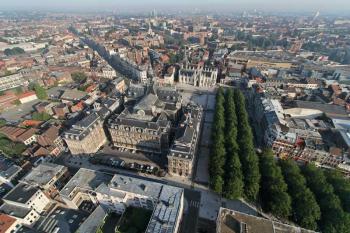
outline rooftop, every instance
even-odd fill
[[[86,192],[90,192],[93,191],[103,193],[112,196],[118,196],[123,197],[125,193],[134,193],[154,199],[156,203],[156,205],[146,231],[148,233],[160,233],[165,231],[174,233],[175,223],[180,212],[183,199],[183,194],[184,190],[181,188],[175,187],[161,183],[151,181],[133,177],[116,174],[112,177],[111,175],[92,170],[81,168],[61,191],[61,196],[69,196],[74,189],[77,188]],[[96,209],[95,211],[99,212],[98,216],[104,213],[103,209]]]
[[[19,183],[7,194],[4,197],[5,200],[8,200],[14,202],[23,203],[23,204],[30,200],[30,199],[39,189],[33,186],[21,183]]]
[[[67,131],[65,133],[66,138],[69,138],[70,136],[77,137],[79,137],[74,139],[78,139],[81,140],[90,133],[88,129],[95,123],[100,120],[100,116],[95,112],[92,113],[81,120],[75,124]]]
[[[60,194],[67,197],[70,195],[75,188],[78,188],[86,190],[94,190],[100,185],[103,183],[108,183],[112,180],[112,175],[110,175],[92,170],[81,168],[70,180],[64,187],[61,191]]]
[[[65,90],[63,94],[62,94],[60,98],[62,99],[71,100],[75,100],[75,101],[83,99],[87,94],[84,92],[77,90],[73,89],[73,90],[71,89],[67,89],[69,90]]]
[[[4,214],[1,214],[0,212],[0,233],[4,233],[8,231],[7,230],[16,222],[16,219],[8,215]]]
[[[6,179],[10,179],[17,175],[20,171],[22,171],[21,167],[18,166],[13,164],[14,165],[12,165],[6,169],[2,170],[2,168],[0,172],[0,177],[4,177]]]
[[[218,217],[218,221],[217,232],[220,233],[239,233],[243,232],[256,233],[287,233],[285,232],[292,233],[314,233],[314,231],[307,230],[302,228],[281,223],[267,219],[246,214],[232,210],[223,208],[220,208]]]
[[[8,215],[20,218],[24,218],[31,210],[30,208],[27,208],[16,205],[13,205],[5,203],[0,207],[0,211]]]
[[[41,163],[41,164],[31,170],[31,172],[22,179],[22,182],[34,185],[38,185],[41,186],[45,185],[51,181],[54,177],[60,175],[58,174],[62,173],[65,167],[64,166],[50,163]]]

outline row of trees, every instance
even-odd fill
[[[17,55],[25,53],[25,52],[22,48],[16,47],[15,47],[11,49],[9,48],[8,48],[4,50],[4,54],[7,56]]]
[[[226,152],[225,147],[225,140],[224,136],[225,126],[225,118],[224,113],[225,115],[224,105],[225,99],[223,90],[219,89],[216,96],[216,103],[212,133],[213,144],[212,147],[210,159],[209,173],[211,178],[210,183],[211,188],[217,193],[221,194],[223,190],[222,190],[224,182],[224,168]]]
[[[209,171],[211,179],[210,181],[211,189],[229,199],[236,199],[243,196],[252,201],[256,200],[259,190],[259,185],[260,177],[258,159],[254,149],[253,138],[245,106],[245,102],[243,94],[239,90],[233,91],[232,89],[228,89],[225,96],[223,89],[219,88],[216,98],[216,105],[212,135],[213,143],[211,153]]]
[[[325,172],[312,164],[304,166],[300,169],[298,165],[292,160],[283,160],[277,161],[274,157],[272,151],[269,149],[264,151],[260,158],[260,170],[261,174],[260,195],[259,195],[262,208],[267,212],[271,213],[277,217],[292,220],[302,227],[313,230],[320,230],[327,233],[344,232],[350,232],[350,217],[349,212],[350,190],[350,181],[344,179],[342,175],[334,171],[330,171]]]
[[[253,140],[253,136],[251,128],[249,122],[248,114],[246,110],[245,103],[245,99],[243,94],[239,91],[235,91],[234,94],[238,124],[238,134],[237,141],[239,145],[239,152],[240,160],[242,164],[242,171],[244,179],[244,191],[245,197],[252,201],[256,201],[259,191],[260,174],[259,167],[259,161],[255,151]]]
[[[321,211],[321,218],[318,223],[320,228],[322,232],[332,233],[341,232],[350,232],[350,220],[349,213],[344,211],[342,207],[342,203],[339,197],[335,194],[335,190],[333,186],[328,182],[324,172],[320,169],[313,165],[310,165],[303,167],[302,172],[306,180],[307,184],[310,189],[314,194]],[[331,175],[330,178],[331,181]]]
[[[239,91],[230,89],[224,93],[223,89],[219,89],[216,98],[216,106],[212,133],[213,143],[211,153],[209,170],[211,179],[210,184],[212,189],[226,198],[233,199],[244,197],[252,201],[259,200],[264,211],[269,212],[279,218],[288,219],[305,228],[325,232],[350,232],[350,181],[344,179],[341,174],[334,172],[324,172],[313,165],[307,165],[301,168],[292,160],[276,160],[271,149],[264,150],[259,159],[255,152],[252,132],[250,127],[243,94]]]

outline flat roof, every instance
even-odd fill
[[[154,199],[155,203],[155,207],[147,228],[146,233],[156,233],[167,232],[172,233],[175,229],[175,224],[180,214],[184,190],[180,188],[157,182],[134,177],[116,174],[114,176],[97,171],[81,168],[71,179],[61,191],[61,195],[66,197],[76,188],[84,189],[87,191],[93,191],[117,197],[124,197],[126,193],[133,193]],[[103,214],[103,211],[100,209],[95,211]],[[102,216],[99,213],[98,216]]]
[[[233,210],[228,209],[224,208],[220,208],[218,216],[218,233],[239,233],[243,232],[256,233],[287,233],[285,232],[292,233],[315,233],[315,231],[308,230],[295,226],[285,224],[261,217],[258,217]]]
[[[110,175],[96,171],[88,169],[82,168],[80,168],[78,172],[73,176],[60,192],[61,195],[68,197],[71,193],[76,187],[79,188],[87,190],[94,190],[102,183],[108,183],[112,180],[112,175]]]
[[[21,181],[22,181],[29,184],[35,184],[40,186],[45,185],[61,172],[63,171],[65,167],[61,165],[50,163],[45,163],[45,162],[38,165],[39,166],[33,168],[29,174],[24,177]]]

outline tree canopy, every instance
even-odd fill
[[[336,195],[339,197],[343,208],[346,212],[350,213],[350,182],[349,180],[344,178],[342,174],[338,171],[332,170],[333,171],[329,171],[325,172],[327,180],[332,186]]]
[[[48,96],[46,90],[41,86],[37,83],[30,83],[29,88],[30,89],[34,91],[35,91],[36,94],[39,99],[44,100],[48,98]]]
[[[224,113],[224,94],[223,89],[219,89],[217,93],[216,100],[216,105],[214,118],[214,122],[212,132],[212,143],[213,143],[211,152],[209,168],[209,172],[211,177],[211,181],[210,181],[212,189],[216,192],[220,194],[222,193],[223,181],[224,170],[225,158],[225,147],[224,130],[225,126]]]
[[[86,82],[87,78],[86,74],[82,72],[75,72],[71,74],[71,76],[74,82],[78,83],[83,84]]]
[[[291,199],[287,191],[287,185],[284,180],[281,170],[276,161],[271,150],[265,150],[260,158],[261,185],[260,195],[261,199],[261,203],[264,210],[270,212],[276,216],[283,218],[287,218],[291,215],[292,211],[291,204]]]
[[[288,188],[288,192],[292,199],[292,215],[293,213],[292,220],[301,226],[307,229],[313,230],[317,230],[317,222],[321,216],[320,208],[317,203],[314,195],[306,185],[306,181],[304,177],[301,173],[300,169],[296,163],[292,160],[280,160],[279,164],[281,168],[284,179],[287,184]]]
[[[46,121],[50,119],[51,119],[51,117],[48,113],[44,112],[40,113],[38,112],[34,112],[32,115],[32,119],[35,120],[42,121]]]
[[[13,49],[8,48],[4,50],[4,54],[7,56],[17,55],[25,53],[24,49],[17,47],[16,47],[12,48]]]
[[[0,152],[4,153],[6,156],[13,157],[20,156],[26,148],[26,146],[25,145],[21,143],[13,142],[5,136],[1,134],[0,135]]]
[[[237,119],[235,109],[234,98],[232,89],[228,89],[226,93],[225,110],[225,124],[226,152],[225,172],[224,189],[224,197],[231,199],[237,199],[243,196],[243,177],[241,169],[241,163],[239,157],[239,148],[237,142]]]
[[[238,135],[237,140],[239,147],[239,153],[240,159],[242,166],[242,171],[244,179],[244,193],[247,198],[252,201],[256,201],[259,190],[260,175],[259,168],[259,161],[255,151],[253,140],[253,136],[249,122],[248,115],[245,105],[245,100],[243,95],[241,91],[238,90],[234,92],[234,99],[236,110],[238,131]]]
[[[341,206],[341,202],[338,196],[335,195],[333,187],[328,183],[323,171],[312,164],[310,164],[302,168],[305,179],[306,177],[307,184],[311,191],[313,192],[320,207],[322,215],[321,216],[321,220],[319,221],[319,225],[322,232],[333,233],[345,233],[350,232],[349,215],[344,212]]]

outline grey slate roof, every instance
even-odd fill
[[[33,186],[21,183],[19,183],[7,194],[4,197],[5,200],[7,200],[24,204],[25,203],[36,193],[39,189]]]

